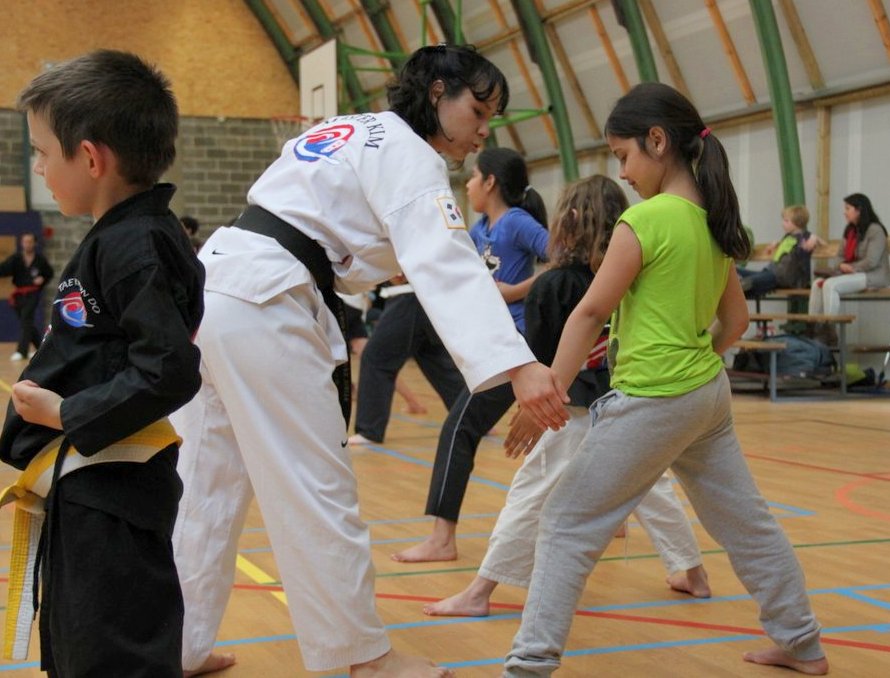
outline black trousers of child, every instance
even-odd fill
[[[176,471],[177,447],[171,446],[144,463],[103,463],[77,470],[58,480],[44,529],[45,548],[41,571],[42,592],[40,614],[41,668],[54,678],[182,678],[181,658],[183,602],[172,551],[171,537],[182,486]]]
[[[463,500],[474,464],[475,455],[481,439],[504,416],[516,399],[510,382],[472,395],[465,387],[451,408],[440,433],[427,501],[426,514],[457,522]]]
[[[465,385],[463,378],[441,341],[416,296],[412,292],[389,298],[362,354],[360,362],[355,431],[374,442],[383,442],[390,417],[397,375],[408,359],[413,357],[421,371],[436,391],[446,407],[450,408]]]

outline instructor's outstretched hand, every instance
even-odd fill
[[[525,364],[513,369],[509,373],[516,399],[522,410],[542,429],[558,430],[568,421],[569,415],[565,405],[569,400],[567,393],[554,372],[549,368],[537,362]]]

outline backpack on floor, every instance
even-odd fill
[[[786,348],[776,353],[777,373],[781,375],[788,375],[800,377],[820,377],[828,375],[834,370],[835,364],[831,351],[826,345],[814,339],[787,334],[770,337],[770,341],[786,344]],[[734,370],[764,373],[769,372],[769,351],[748,351],[737,354],[733,364]]]

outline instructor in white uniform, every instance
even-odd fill
[[[256,494],[280,572],[306,669],[322,672],[349,665],[352,678],[450,676],[449,670],[393,651],[375,607],[369,531],[359,516],[356,485],[346,446],[347,432],[332,373],[347,360],[347,348],[331,306],[330,276],[338,292],[366,291],[403,270],[471,390],[480,391],[511,379],[518,402],[548,428],[564,424],[566,394],[549,369],[535,362],[474,247],[450,188],[445,158],[458,163],[481,147],[489,132],[489,118],[503,111],[510,95],[502,72],[470,47],[439,46],[418,49],[389,88],[390,112],[334,117],[285,144],[281,154],[248,192],[249,207],[233,227],[216,230],[199,256],[206,267],[205,316],[196,340],[201,349],[203,386],[197,397],[174,417],[183,442],[178,468],[185,486],[173,543],[186,606],[183,665],[187,676],[219,670],[234,662],[234,656],[210,654],[234,579],[237,542],[251,498]]]

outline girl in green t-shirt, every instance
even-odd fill
[[[742,227],[725,151],[687,98],[665,84],[643,82],[620,99],[606,122],[606,138],[620,165],[620,174],[645,200],[622,213],[596,277],[566,323],[552,367],[563,384],[571,383],[606,321],[611,317],[612,391],[591,406],[593,425],[553,491],[541,515],[534,570],[521,624],[505,664],[505,676],[548,675],[558,667],[578,601],[590,573],[618,527],[667,468],[673,469],[705,529],[728,553],[737,575],[761,608],[760,620],[775,646],[743,655],[748,662],[782,666],[810,674],[827,674],[828,663],[820,644],[818,625],[807,597],[803,574],[792,549],[752,479],[733,428],[730,391],[721,356],[748,327],[748,310],[732,261],[747,258],[751,246]],[[509,453],[528,452],[542,432],[521,411],[505,441]]]

